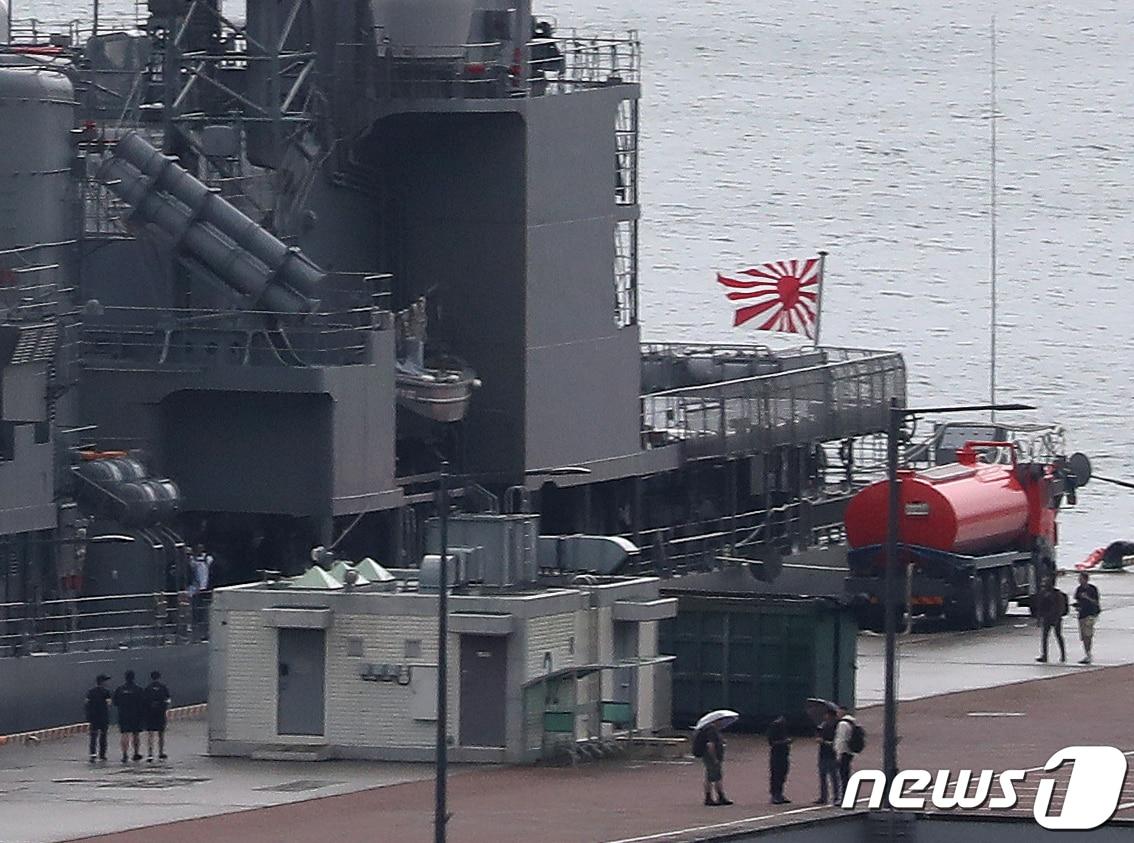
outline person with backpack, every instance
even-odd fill
[[[854,757],[865,749],[865,733],[863,728],[851,715],[845,706],[840,704],[837,711],[838,720],[835,731],[834,744],[834,750],[838,765],[840,785],[840,793],[845,794],[851,775],[851,769]]]
[[[1074,594],[1074,604],[1077,611],[1080,636],[1084,648],[1085,656],[1080,660],[1080,664],[1089,665],[1092,661],[1092,647],[1094,627],[1101,610],[1100,597],[1097,587],[1089,582],[1089,576],[1085,571],[1079,574],[1079,584]]]
[[[820,795],[814,804],[823,805],[829,803],[837,805],[841,800],[841,789],[838,760],[835,753],[834,743],[838,717],[835,709],[828,709],[817,731],[818,755],[818,770],[820,785]]]
[[[151,671],[151,683],[145,688],[145,725],[147,732],[147,745],[148,753],[147,762],[153,762],[154,736],[157,735],[158,741],[159,758],[164,761],[167,757],[164,747],[164,738],[166,726],[166,714],[171,701],[169,689],[160,680],[161,674],[157,671]]]
[[[702,759],[705,767],[704,802],[706,806],[731,805],[734,803],[726,797],[723,790],[723,761],[725,746],[721,733],[714,724],[709,724],[695,733],[693,744],[693,755]],[[716,800],[712,799],[715,790]]]
[[[1035,614],[1041,627],[1041,655],[1036,658],[1037,662],[1046,663],[1048,659],[1048,643],[1049,635],[1053,630],[1060,650],[1060,662],[1066,662],[1066,653],[1062,629],[1062,618],[1069,613],[1069,604],[1066,594],[1055,587],[1052,577],[1046,577],[1039,591],[1034,598]]]

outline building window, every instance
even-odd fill
[[[404,654],[406,659],[417,659],[421,658],[422,652],[422,643],[420,639],[406,639],[404,643]]]
[[[347,639],[347,653],[348,657],[362,657],[364,654],[364,645],[363,638],[353,637]]]

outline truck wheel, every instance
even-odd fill
[[[1015,586],[1012,569],[1001,570],[998,580],[999,584],[1000,596],[998,611],[998,615],[1002,618],[1006,616],[1007,611],[1014,596]]]
[[[980,628],[986,624],[986,606],[984,580],[978,575],[974,575],[970,582],[970,593],[969,628]]]
[[[996,571],[989,571],[983,575],[985,595],[985,626],[992,626],[996,624],[999,618],[1000,588],[999,578]]]

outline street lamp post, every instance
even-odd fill
[[[896,721],[896,647],[895,588],[898,545],[900,493],[898,472],[899,450],[899,435],[902,422],[906,416],[900,407],[898,397],[891,397],[888,422],[887,443],[888,504],[887,535],[883,598],[885,645],[885,664],[883,770],[888,782],[897,774]]]
[[[447,652],[448,620],[448,539],[449,483],[454,475],[450,475],[448,461],[441,461],[439,474],[438,501],[440,556],[439,563],[438,638],[438,670],[436,748],[435,759],[435,800],[434,843],[445,843],[448,816],[447,807]],[[590,469],[582,466],[566,466],[553,468],[523,471],[523,476],[558,476],[591,474]],[[471,480],[480,477],[500,477],[501,473],[492,473],[485,475],[455,474],[460,480]]]
[[[447,646],[448,624],[447,537],[449,503],[448,498],[449,463],[443,460],[440,467],[439,490],[439,520],[440,542],[438,624],[438,673],[435,791],[435,816],[434,821],[435,843],[444,843],[446,838],[447,810],[446,806],[447,756]]]
[[[1033,406],[1021,404],[988,404],[914,409],[902,407],[897,397],[890,397],[887,436],[888,511],[883,600],[885,643],[884,671],[885,675],[884,707],[883,769],[887,782],[892,782],[898,772],[897,749],[896,648],[897,621],[896,616],[896,594],[900,511],[899,439],[902,423],[907,418],[928,415],[993,411],[1033,410]]]

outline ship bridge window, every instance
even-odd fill
[[[11,461],[15,459],[15,423],[6,421],[0,421],[0,461]]]
[[[638,229],[636,220],[617,221],[615,228],[615,265],[614,270],[615,292],[615,321],[619,328],[636,324],[638,315]]]

